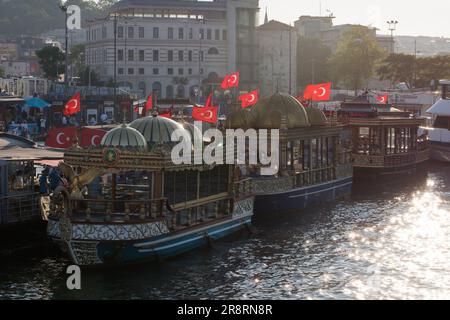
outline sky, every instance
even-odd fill
[[[261,16],[261,24],[263,21],[266,6],[270,20],[274,19],[287,23],[292,23],[302,15],[319,15],[321,10],[322,15],[329,15],[331,11],[335,17],[334,24],[343,24],[347,23],[356,24],[370,25],[379,29],[378,34],[389,34],[387,20],[398,20],[397,29],[395,35],[433,36],[440,37],[450,37],[450,0],[438,0],[427,2],[415,0],[323,0],[260,0]]]

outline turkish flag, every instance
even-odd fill
[[[80,146],[84,148],[94,147],[99,146],[103,138],[106,134],[107,132],[103,130],[95,129],[84,128],[82,131],[81,136],[81,142]]]
[[[226,75],[221,85],[221,88],[225,90],[226,89],[239,86],[240,77],[240,73],[238,72],[236,72],[230,75]]]
[[[312,85],[308,85],[306,89],[305,88],[304,97],[302,97],[306,100],[319,101],[328,101],[330,100],[331,92],[331,83],[324,83],[322,84]]]
[[[382,96],[377,96],[377,98],[376,98],[378,102],[385,104],[388,104],[389,97],[387,94]]]
[[[195,120],[211,123],[215,124],[216,122],[217,124],[218,116],[218,107],[214,107],[213,106],[209,107],[194,107],[192,113],[192,118]]]
[[[148,111],[152,110],[153,108],[153,94],[151,94],[147,97],[147,101],[145,107],[143,111],[144,112],[144,116],[148,115]]]
[[[73,143],[77,138],[77,127],[67,127],[65,128],[56,128],[50,131],[47,136],[45,143],[45,146],[52,148],[62,149],[66,149],[71,147]]]
[[[63,112],[65,116],[70,116],[77,113],[81,111],[81,97],[79,92],[78,91],[66,104],[64,110],[64,112]]]
[[[242,108],[246,108],[256,104],[258,102],[259,98],[259,91],[257,90],[255,90],[249,93],[245,94],[244,94],[239,97],[239,99],[242,103]]]
[[[170,111],[169,113],[165,113],[157,115],[160,117],[167,118],[171,119],[172,118],[172,114]]]
[[[205,105],[205,107],[211,107],[212,105],[212,98],[213,94],[211,93],[207,99]]]

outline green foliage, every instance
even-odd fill
[[[350,30],[344,33],[338,43],[337,49],[330,59],[330,67],[335,81],[342,82],[349,87],[356,91],[361,88],[364,80],[370,78],[374,73],[377,61],[384,55],[376,40],[374,33],[369,28],[362,26],[353,26]]]
[[[39,58],[39,62],[44,73],[47,78],[52,79],[57,79],[58,73],[63,73],[64,69],[64,63],[65,57],[63,52],[59,48],[51,46],[47,46],[36,52],[37,57]]]
[[[80,44],[73,46],[70,51],[69,60],[71,66],[73,69],[73,74],[76,76],[81,77],[81,74],[85,71],[86,67],[85,62],[85,45],[84,44]]]
[[[427,57],[420,57],[416,59],[414,55],[400,54],[392,54],[383,61],[378,69],[378,74],[382,80],[390,80],[392,83],[405,82],[411,87],[428,87],[433,79],[436,82],[441,79],[450,78],[450,55]]]
[[[0,78],[4,77],[5,76],[5,72],[1,66],[0,67]]]
[[[323,43],[320,39],[312,39],[300,37],[298,43],[298,60],[297,67],[298,83],[301,87],[305,87],[309,84],[314,83],[326,82],[330,81],[330,75],[328,65],[328,60],[331,55],[331,49],[325,45]]]
[[[100,80],[99,75],[94,71],[90,70],[90,68],[85,66],[83,70],[79,73],[76,75],[81,78],[80,79],[80,85],[83,86],[88,86],[89,84],[92,86],[97,86],[101,87],[105,85],[105,83],[104,82]],[[113,87],[113,85],[106,85],[109,86]],[[89,80],[90,77],[90,82]]]
[[[64,22],[65,16],[59,7],[60,0],[16,0],[12,1],[1,1],[0,18],[0,34],[11,36],[24,35],[38,35],[54,29],[63,29],[65,26]],[[116,0],[101,0],[98,4],[91,0],[70,0],[66,3],[80,6],[81,10],[82,21],[102,16],[104,12]]]

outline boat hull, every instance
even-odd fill
[[[63,250],[67,252],[73,263],[82,266],[98,266],[131,264],[155,261],[176,256],[206,245],[213,241],[224,238],[238,231],[246,228],[251,224],[253,213],[253,197],[249,199],[237,202],[233,216],[226,217],[203,223],[177,231],[170,231],[165,221],[161,221],[134,225],[101,225],[72,223],[63,219],[49,221],[47,233]]]
[[[444,162],[450,162],[450,143],[436,142],[430,141],[430,158],[433,160]]]
[[[280,193],[263,194],[255,196],[255,215],[261,215],[272,214],[278,212],[288,212],[306,208],[311,206],[318,205],[325,202],[330,202],[334,200],[344,198],[350,196],[352,188],[352,177],[336,180],[323,184],[310,186]]]

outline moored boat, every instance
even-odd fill
[[[100,146],[87,149],[74,147],[67,151],[61,169],[70,182],[69,187],[61,187],[53,193],[47,234],[66,251],[75,264],[86,266],[129,264],[172,257],[225,237],[250,225],[253,214],[253,198],[249,192],[239,186],[245,182],[233,179],[234,165],[174,164],[171,157],[171,150],[174,145],[170,137],[178,131],[190,134],[182,125],[172,120],[154,115],[136,120],[128,126],[124,124],[106,134]]]
[[[421,132],[428,135],[430,147],[430,159],[445,162],[450,162],[450,99],[448,95],[450,84],[450,80],[441,80],[440,84],[442,88],[442,97],[426,112],[432,115],[433,126],[429,127],[421,127]]]
[[[317,108],[311,107],[305,107],[295,98],[287,94],[277,93],[260,101],[249,111],[244,110],[230,116],[227,127],[262,129],[279,129],[280,138],[279,143],[279,170],[275,175],[263,176],[256,173],[255,168],[249,167],[245,168],[246,175],[251,177],[251,185],[252,191],[255,195],[255,215],[272,215],[281,212],[295,211],[334,200],[350,196],[352,188],[352,170],[349,154],[349,149],[341,143],[340,135],[343,131],[343,126],[327,120],[323,112]]]

